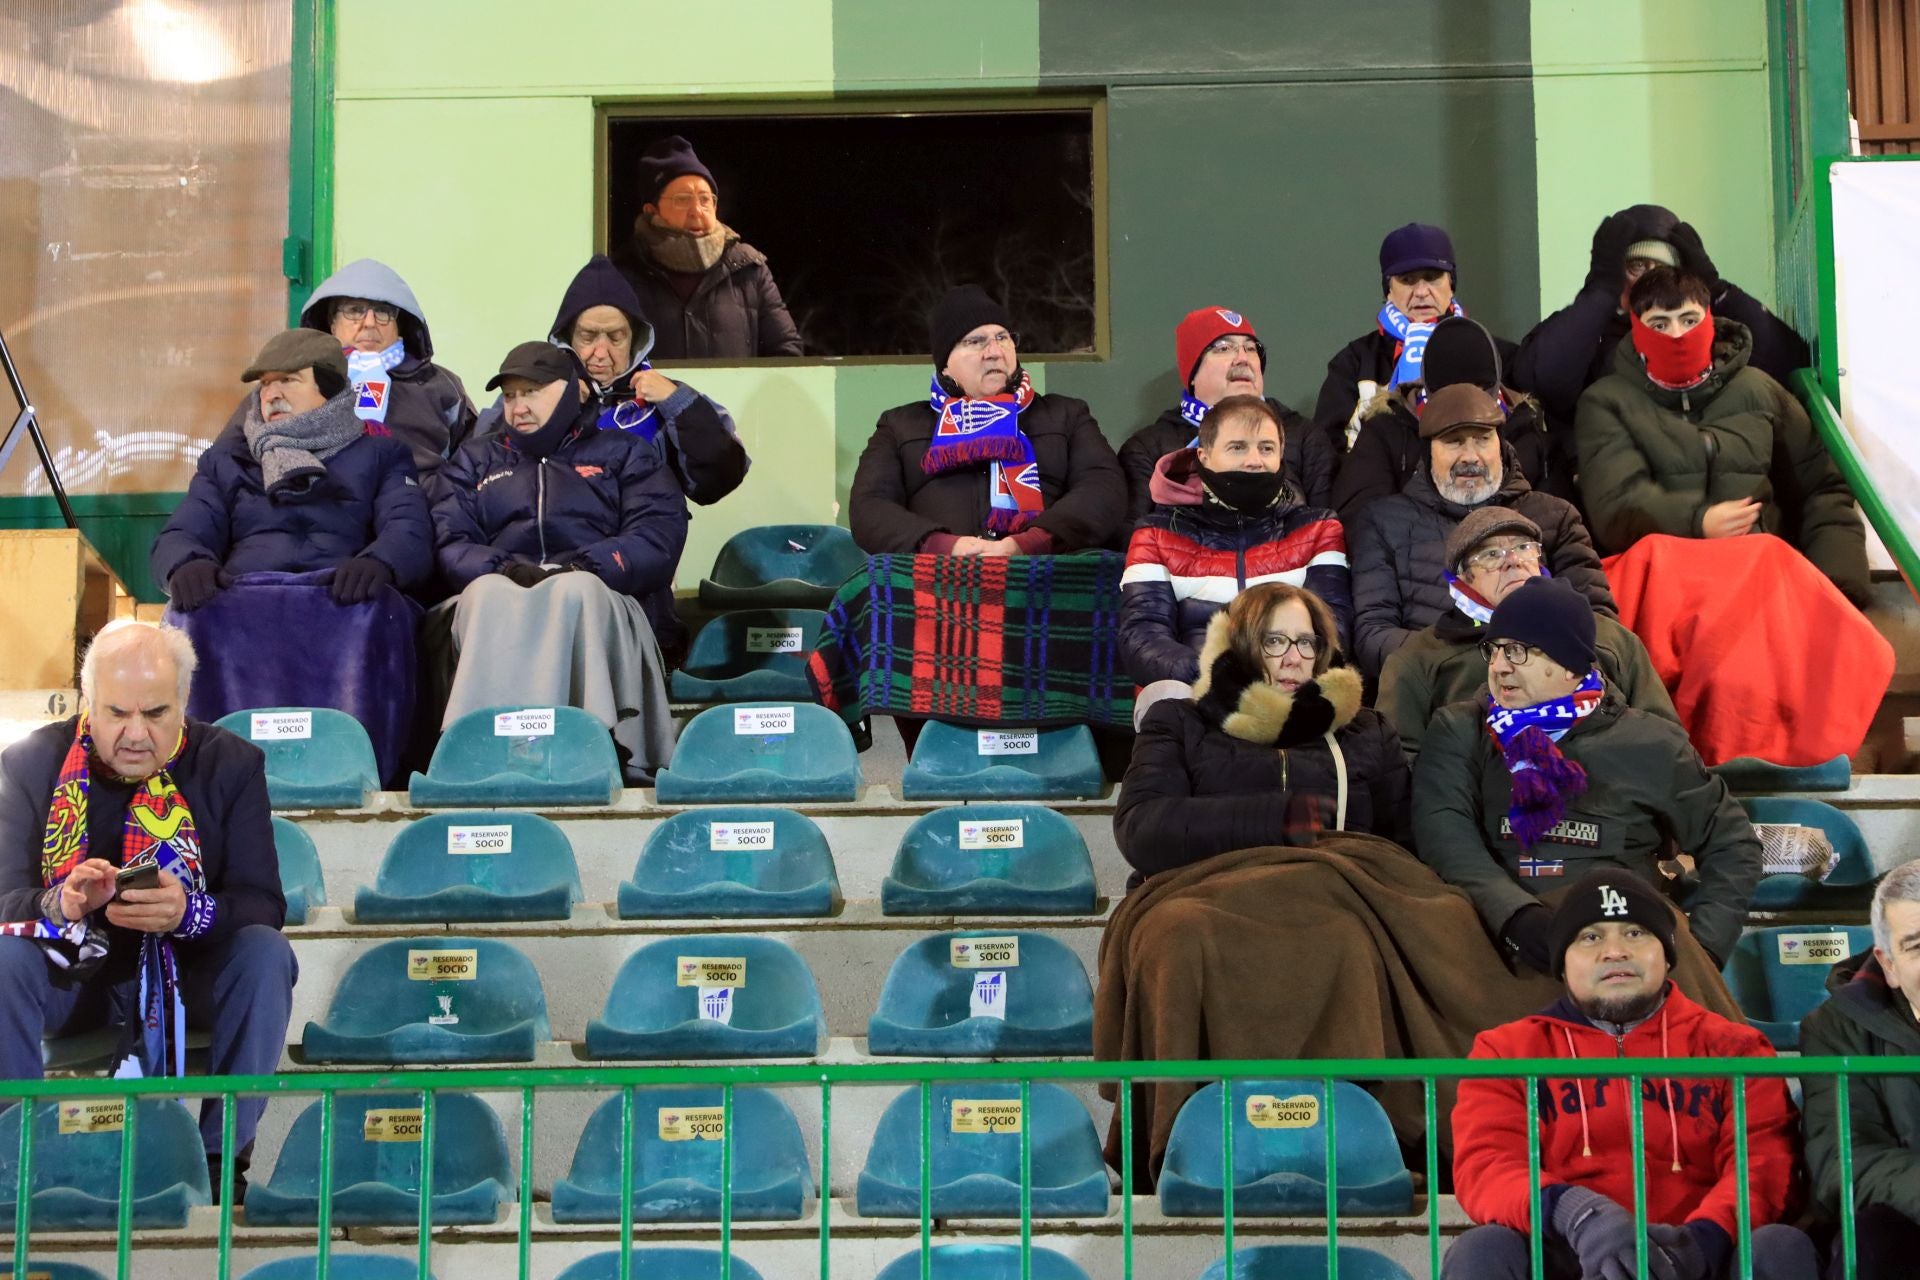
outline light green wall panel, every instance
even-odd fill
[[[1572,299],[1587,273],[1593,231],[1604,216],[1628,204],[1665,204],[1696,227],[1722,275],[1770,304],[1773,296],[1773,241],[1764,5],[1754,0],[1537,0],[1531,9],[1542,313],[1552,312]]]
[[[1031,86],[1039,77],[1039,0],[983,0],[963,5],[938,5],[902,0],[835,0],[833,9],[834,77],[840,90],[963,85],[968,87]]]
[[[828,91],[833,77],[833,21],[831,0],[709,0],[698,4],[608,3],[604,0],[549,0],[533,5],[514,0],[343,0],[338,9],[339,98],[417,94],[456,96],[641,95],[699,92]]]
[[[336,264],[366,256],[381,259],[401,274],[415,292],[431,326],[438,361],[461,376],[475,401],[505,352],[516,342],[545,336],[564,286],[592,253],[592,104],[585,98],[571,99],[462,99],[339,103],[337,109]]]

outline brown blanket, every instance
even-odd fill
[[[1543,1008],[1560,996],[1560,984],[1527,970],[1516,976],[1489,938],[1468,898],[1399,846],[1376,836],[1339,832],[1324,836],[1313,847],[1268,847],[1229,853],[1151,878],[1118,905],[1101,939],[1094,1025],[1095,1057],[1123,1061],[1465,1057],[1477,1032]],[[1141,1190],[1157,1175],[1177,1110],[1199,1084],[1164,1082],[1138,1086],[1134,1100],[1135,1165]],[[1741,1018],[1713,962],[1681,923],[1675,980],[1694,1000],[1719,1013]],[[1403,1144],[1412,1147],[1424,1137],[1424,1104],[1419,1082],[1394,1082],[1373,1087]],[[1443,1084],[1438,1097],[1443,1154],[1454,1090]],[[1108,1160],[1119,1165],[1119,1122],[1116,1108],[1107,1146]]]

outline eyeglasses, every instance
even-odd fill
[[[396,319],[397,309],[387,305],[350,301],[337,304],[333,314],[335,320],[344,320],[357,324],[370,315],[379,324],[390,324]]]
[[[1321,645],[1321,639],[1315,635],[1290,636],[1282,633],[1266,633],[1261,638],[1261,647],[1264,654],[1269,657],[1279,658],[1297,650],[1302,659],[1311,660],[1315,658]]]
[[[1465,558],[1464,564],[1469,571],[1479,570],[1488,571],[1503,567],[1510,561],[1524,568],[1538,566],[1543,546],[1537,541],[1526,541],[1505,548],[1491,547],[1474,553]]]
[[[717,208],[717,196],[711,192],[695,194],[683,192],[664,197],[660,203],[665,206],[678,210],[684,210],[696,206],[704,210],[711,211]]]
[[[1256,340],[1246,338],[1224,337],[1210,344],[1205,351],[1205,355],[1220,355],[1235,354],[1258,355],[1259,345]]]
[[[955,344],[958,348],[973,353],[979,353],[993,345],[1003,345],[1009,348],[1018,348],[1018,336],[1006,331],[993,334],[967,336]]]
[[[1480,642],[1479,648],[1484,660],[1490,663],[1497,652],[1504,657],[1509,665],[1516,668],[1525,666],[1529,660],[1532,650],[1525,644],[1515,641],[1489,641]]]

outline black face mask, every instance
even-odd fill
[[[537,459],[546,459],[559,449],[578,421],[582,408],[579,392],[579,377],[571,374],[560,398],[547,422],[532,432],[522,433],[509,426],[507,430],[513,448],[524,455]]]
[[[1283,471],[1264,472],[1240,471],[1219,472],[1201,466],[1196,469],[1207,490],[1223,505],[1243,513],[1254,513],[1272,507],[1280,498],[1286,482]]]

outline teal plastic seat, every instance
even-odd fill
[[[836,870],[825,836],[811,819],[787,809],[731,806],[676,813],[654,827],[643,848],[631,879],[618,886],[616,909],[621,918],[818,917],[831,915],[840,896]]]
[[[302,1039],[304,1059],[315,1064],[393,1064],[533,1061],[536,1044],[550,1037],[545,994],[531,961],[514,946],[495,940],[445,934],[381,942],[361,951],[339,982],[322,1023],[307,1022]],[[472,952],[474,977],[409,977],[410,953]],[[458,956],[441,962],[427,955],[419,959],[425,973],[453,973],[461,962]]]
[[[265,753],[269,801],[274,809],[362,808],[379,789],[379,771],[369,734],[355,718],[337,709],[277,707],[234,712],[219,719],[216,725],[252,742]],[[265,733],[255,737],[253,717],[264,715],[303,715],[311,716],[309,736],[297,738]]]
[[[709,708],[696,715],[682,731],[669,766],[656,776],[656,795],[660,804],[713,803],[785,803],[799,801],[848,801],[856,799],[861,772],[851,732],[844,721],[822,706],[805,702],[733,704]]]
[[[333,1280],[414,1280],[418,1276],[417,1259],[368,1254],[346,1254],[336,1250],[330,1253],[328,1275]],[[314,1255],[304,1255],[271,1261],[246,1272],[240,1280],[317,1280],[319,1263]],[[430,1271],[427,1280],[434,1280]],[[248,1203],[251,1208],[251,1190]]]
[[[1233,1165],[1235,1214],[1251,1216],[1303,1216],[1324,1214],[1326,1206],[1326,1166],[1323,1086],[1315,1080],[1282,1079],[1233,1082]],[[1336,1080],[1334,1094],[1339,1213],[1384,1216],[1412,1213],[1412,1182],[1389,1121],[1379,1103],[1358,1085]],[[1217,1081],[1189,1097],[1174,1120],[1157,1189],[1163,1213],[1173,1217],[1218,1216],[1223,1213],[1222,1089]]]
[[[47,1280],[106,1280],[100,1273],[91,1268],[74,1263],[41,1259],[29,1259],[27,1274],[30,1278],[43,1278]],[[0,1277],[11,1277],[15,1274],[11,1261],[0,1263]]]
[[[461,717],[440,736],[426,774],[413,773],[409,789],[410,804],[423,807],[526,807],[610,804],[622,787],[621,772],[609,731],[595,717],[577,707],[527,708],[502,706],[483,709]],[[552,734],[532,735],[496,732],[511,725],[499,723],[496,718],[531,710],[552,710]]]
[[[1330,1273],[1325,1244],[1282,1244],[1239,1248],[1235,1251],[1232,1272],[1228,1273],[1226,1257],[1219,1258],[1202,1273],[1200,1280],[1326,1280]],[[1340,1245],[1337,1249],[1339,1280],[1411,1280],[1409,1273],[1397,1263],[1379,1253],[1364,1247]]]
[[[419,1130],[406,1128],[408,1117],[388,1117],[369,1134],[368,1113],[399,1111],[417,1118],[423,1105],[420,1093],[342,1094],[336,1098],[331,1221],[336,1226],[415,1226],[419,1221],[422,1143]],[[504,1131],[496,1113],[477,1097],[466,1093],[436,1092],[431,1219],[436,1226],[493,1223],[512,1183]],[[317,1100],[298,1115],[278,1155],[271,1180],[249,1187],[244,1207],[249,1225],[312,1226],[319,1220],[320,1104]],[[395,1139],[394,1119],[399,1119],[401,1137]]]
[[[936,1218],[1016,1218],[1020,1215],[1021,1137],[1016,1128],[989,1132],[953,1132],[963,1121],[957,1107],[974,1113],[976,1103],[1018,1103],[1021,1088],[1017,1083],[934,1084],[929,1091],[932,1146],[929,1176],[931,1215]],[[1109,1202],[1107,1171],[1091,1116],[1077,1098],[1059,1085],[1037,1083],[1030,1085],[1030,1114],[1019,1119],[1031,1128],[1031,1204],[1033,1217],[1081,1217],[1105,1215]],[[909,1088],[897,1096],[882,1115],[857,1184],[857,1213],[867,1217],[919,1217],[920,1209],[921,1114],[919,1088]]]
[[[723,1090],[712,1087],[636,1090],[634,1120],[633,1219],[638,1222],[707,1222],[721,1219],[721,1141],[662,1137],[671,1116],[693,1109],[710,1109],[717,1116],[723,1105]],[[784,1101],[770,1091],[739,1087],[733,1092],[732,1215],[735,1221],[798,1220],[814,1191],[807,1154],[798,1123]],[[559,1224],[620,1222],[621,1098],[615,1095],[596,1108],[583,1131],[568,1174],[553,1185],[552,1216]]]
[[[895,960],[884,982],[876,1011],[869,1020],[868,1047],[870,1054],[931,1057],[1091,1055],[1092,1049],[1092,988],[1082,962],[1061,941],[1040,933],[973,932],[939,933],[913,943]],[[978,947],[980,940],[1017,939],[1018,965],[977,968],[956,964],[956,942]],[[977,1000],[1004,1008],[1004,1018],[974,1012]],[[980,990],[996,971],[1002,975],[997,991]]]
[[[1832,965],[1872,947],[1872,932],[1868,926],[1826,925],[1801,925],[1748,930],[1737,942],[1722,969],[1729,989],[1752,1025],[1763,1033],[1778,1050],[1798,1049],[1800,1020],[1828,997],[1825,986]]]
[[[584,897],[572,848],[559,826],[533,812],[465,811],[421,817],[405,826],[387,847],[373,885],[360,887],[355,896],[355,918],[357,923],[449,923],[564,920]]]
[[[326,905],[327,899],[323,876],[314,842],[300,827],[288,819],[276,816],[272,821],[280,878],[286,905],[286,924],[305,925],[313,907]]]
[[[601,1017],[589,1021],[586,1032],[587,1056],[596,1059],[693,1059],[815,1056],[825,1028],[818,990],[807,964],[787,944],[761,936],[712,934],[669,938],[646,945],[627,959],[616,976]],[[703,987],[679,984],[683,967],[695,959],[745,959],[745,984],[732,989],[730,1022],[702,1017]]]
[[[700,604],[715,611],[776,608],[825,609],[839,587],[864,566],[867,559],[846,529],[823,525],[772,525],[745,529],[729,538],[717,555],[711,574],[699,583]]]
[[[933,1280],[1022,1280],[1020,1248],[1016,1245],[994,1244],[949,1244],[934,1246],[929,1252],[929,1273]],[[1030,1252],[1030,1275],[1033,1280],[1087,1280],[1086,1273],[1074,1262],[1049,1248],[1033,1247]],[[921,1280],[920,1254],[917,1249],[897,1257],[879,1272],[875,1280]]]
[[[1749,903],[1749,911],[1813,910],[1859,908],[1870,902],[1876,873],[1864,837],[1850,816],[1824,801],[1794,797],[1757,797],[1742,802],[1755,826],[1780,824],[1810,827],[1820,830],[1832,845],[1835,860],[1824,880],[1791,873],[1774,873],[1762,879]]]
[[[63,1114],[72,1122],[86,1120],[86,1108],[108,1105],[113,1100],[73,1098],[35,1106],[30,1226],[47,1230],[109,1230],[117,1226],[123,1125],[95,1132],[59,1133]],[[133,1228],[183,1228],[190,1208],[211,1202],[204,1147],[196,1119],[179,1100],[139,1100],[134,1116],[133,1173],[130,1219]],[[23,1106],[13,1105],[0,1115],[0,1218],[11,1224],[17,1211],[20,1128]]]
[[[903,838],[880,892],[884,915],[1057,914],[1092,913],[1097,900],[1092,862],[1084,838],[1067,818],[1041,805],[983,803],[937,809],[915,820]]]
[[[669,692],[675,701],[718,702],[813,699],[806,674],[807,658],[817,646],[825,614],[819,609],[763,609],[722,614],[709,621],[694,638],[684,665],[672,673]]]
[[[925,724],[902,776],[901,793],[907,799],[962,799],[995,800],[1094,798],[1102,792],[1104,779],[1090,729],[1083,724],[1049,729],[980,729],[956,726],[935,720]],[[1033,745],[1032,753],[1000,748]]]
[[[630,1250],[630,1272],[634,1280],[720,1280],[722,1273],[722,1256],[719,1251],[687,1248],[635,1248]],[[555,1280],[619,1280],[620,1254],[616,1249],[588,1256],[567,1267]],[[756,1269],[735,1255],[730,1261],[729,1275],[735,1280],[763,1280]]]
[[[1756,759],[1743,757],[1727,761],[1711,770],[1723,779],[1734,792],[1743,794],[1846,790],[1851,784],[1850,760],[1842,754],[1820,765],[1797,767],[1780,766]]]

